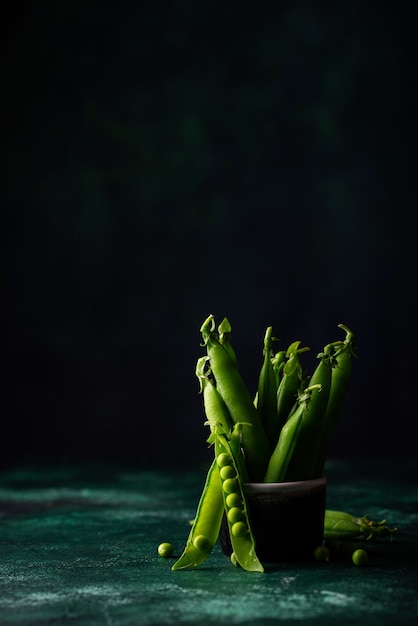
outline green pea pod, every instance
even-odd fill
[[[231,336],[232,328],[230,323],[228,319],[224,318],[222,322],[218,325],[219,341],[229,355],[233,363],[238,367],[238,362],[237,358],[236,353],[231,343]]]
[[[215,453],[222,485],[222,491],[224,503],[224,509],[227,522],[234,556],[233,562],[240,565],[244,570],[254,572],[265,572],[263,567],[257,556],[255,540],[252,532],[249,514],[238,465],[231,447],[226,436],[219,432],[215,437]]]
[[[277,442],[280,431],[277,415],[277,384],[276,373],[273,365],[271,356],[272,332],[272,327],[268,327],[266,331],[264,340],[263,361],[258,381],[257,408],[266,433],[268,438],[271,450],[273,450]]]
[[[397,532],[397,528],[390,528],[386,526],[386,519],[379,522],[367,519],[367,516],[361,517],[357,517],[351,514],[342,511],[326,510],[324,520],[324,539],[339,539],[344,540],[359,537],[363,537],[368,540],[392,535]]]
[[[301,341],[296,341],[290,345],[286,353],[287,360],[282,369],[282,376],[277,393],[277,411],[278,427],[280,431],[294,408],[297,401],[298,393],[302,376],[302,369],[300,361],[300,354],[309,350],[309,347],[299,348]]]
[[[299,433],[303,419],[303,415],[306,410],[311,390],[307,389],[303,395],[298,399],[298,407],[293,414],[284,425],[282,429],[276,446],[270,458],[266,474],[264,478],[264,482],[280,482],[284,481],[286,474],[298,440]]]
[[[276,377],[276,387],[278,388],[281,380],[283,368],[286,362],[286,351],[278,351],[271,359],[273,367]]]
[[[242,423],[242,445],[245,456],[249,476],[252,481],[262,480],[265,473],[270,453],[270,446],[259,415],[247,388],[237,368],[231,359],[228,353],[219,341],[214,329],[214,318],[211,314],[200,328],[209,359],[210,367],[216,382],[216,386],[223,400],[234,423]]]
[[[203,491],[198,506],[195,518],[192,525],[183,553],[172,567],[173,571],[184,569],[189,569],[197,567],[205,561],[211,552],[218,538],[224,510],[222,488],[218,467],[215,460],[209,469]]]
[[[174,570],[196,567],[206,560],[217,540],[223,515],[223,504],[222,487],[216,462],[214,461],[210,467],[194,521],[182,555],[172,568]],[[200,390],[203,394],[205,412],[212,435],[219,428],[229,433],[232,428],[232,423],[222,398],[209,378],[206,368],[208,357],[203,357],[198,359],[196,367],[196,374],[200,383]]]
[[[207,357],[202,357],[197,360],[196,373],[200,383],[200,391],[203,395],[205,414],[212,431],[217,424],[220,424],[225,432],[228,433],[233,429],[233,423],[228,411],[218,391],[213,383],[209,378],[209,374],[206,370],[206,366],[208,361]]]
[[[303,417],[294,452],[286,473],[286,481],[306,480],[319,477],[315,475],[320,438],[331,386],[331,361],[329,356],[325,354],[320,356],[320,361],[313,374],[309,382],[309,389],[312,390],[309,397],[309,401],[304,412]]]
[[[289,464],[295,449],[303,415],[303,406],[298,409],[286,423],[283,427],[280,434],[279,439],[270,459],[266,474],[264,478],[264,482],[280,482],[284,481]]]
[[[326,459],[332,437],[336,429],[347,395],[351,375],[352,361],[352,356],[356,356],[355,349],[355,335],[345,326],[341,323],[338,327],[346,331],[346,339],[342,342],[335,342],[325,347],[323,351],[330,354],[333,358],[333,362],[330,393],[321,436],[315,473],[320,476],[323,472]]]

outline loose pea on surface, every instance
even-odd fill
[[[352,556],[352,560],[355,566],[363,566],[367,565],[368,561],[368,554],[365,550],[361,549],[358,549],[353,552]]]
[[[314,550],[314,556],[315,560],[320,561],[327,561],[328,563],[330,556],[330,552],[329,548],[324,545],[320,545],[322,546],[317,546]]]
[[[159,545],[157,550],[159,555],[159,556],[167,558],[172,556],[173,552],[174,552],[174,548],[172,544],[167,542],[164,542]]]

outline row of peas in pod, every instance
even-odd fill
[[[205,561],[217,541],[223,517],[226,518],[233,552],[230,558],[233,564],[249,571],[263,572],[264,568],[258,558],[243,486],[246,482],[279,482],[313,479],[322,475],[329,445],[345,400],[350,377],[352,357],[355,353],[353,332],[343,324],[339,326],[345,333],[345,338],[326,345],[318,355],[319,362],[311,376],[303,376],[301,356],[308,348],[300,346],[300,341],[293,342],[285,351],[273,352],[272,327],[267,328],[264,339],[263,356],[255,397],[252,397],[241,376],[235,351],[231,342],[231,325],[226,318],[216,327],[214,316],[210,315],[200,328],[206,354],[197,360],[196,373],[200,385],[207,425],[211,431],[207,441],[214,446],[214,460],[209,469],[204,487],[184,550],[172,567],[173,571],[196,567]],[[335,529],[336,516],[348,514],[333,511],[333,516],[325,517]],[[360,535],[359,525],[352,522],[352,532]]]

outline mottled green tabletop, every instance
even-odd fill
[[[15,469],[1,472],[0,478],[0,625],[35,626],[66,624],[77,626],[119,626],[181,624],[245,624],[257,626],[279,623],[302,624],[412,624],[418,617],[418,462],[404,460],[383,463],[333,462],[327,465],[328,488],[327,507],[385,519],[399,530],[393,541],[382,541],[366,545],[370,558],[367,567],[356,567],[347,559],[329,562],[283,563],[267,567],[266,574],[250,573],[234,568],[217,545],[208,560],[196,570],[172,572],[173,559],[159,558],[156,547],[163,541],[171,541],[178,556],[184,545],[206,473],[206,467],[153,469],[64,467]]]

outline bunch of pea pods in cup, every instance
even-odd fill
[[[318,355],[318,363],[311,376],[304,376],[300,356],[310,348],[302,347],[300,341],[293,342],[286,350],[275,352],[271,326],[265,332],[262,362],[255,397],[252,397],[241,376],[235,351],[231,342],[231,325],[226,318],[216,327],[214,316],[210,314],[200,329],[206,354],[197,360],[196,373],[200,385],[207,425],[210,431],[207,441],[213,446],[214,455],[183,552],[171,568],[175,571],[197,567],[207,559],[219,537],[223,551],[234,565],[250,572],[265,572],[265,563],[310,556],[327,539],[384,536],[397,530],[387,528],[384,521],[376,522],[339,511],[326,510],[326,479],[323,474],[328,450],[346,398],[355,348],[354,333],[343,324],[339,325],[346,338],[327,344]],[[168,543],[160,545],[162,555]]]

